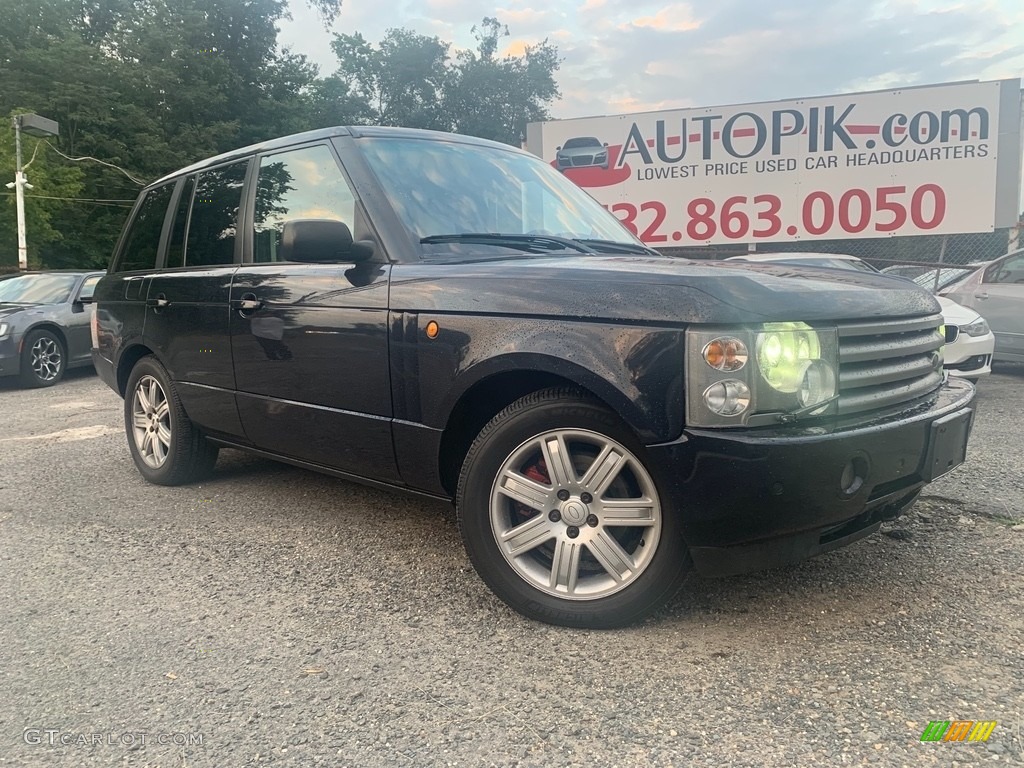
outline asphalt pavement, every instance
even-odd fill
[[[637,628],[607,632],[574,631],[538,624],[514,614],[488,592],[469,565],[448,506],[367,488],[232,451],[223,451],[213,479],[200,485],[167,489],[145,484],[129,459],[118,398],[87,372],[74,372],[56,388],[31,392],[0,382],[0,766],[589,766],[1022,765],[1024,757],[1024,530],[1014,530],[1024,519],[1024,368],[1005,368],[980,384],[979,411],[967,464],[933,484],[911,512],[871,538],[797,566],[722,580],[689,578],[675,602]],[[921,743],[921,732],[934,720],[998,721],[986,743]]]

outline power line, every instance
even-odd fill
[[[128,207],[136,201],[133,199],[106,199],[76,198],[52,196],[33,194],[26,194],[25,197],[30,198],[74,202],[79,202],[103,205],[111,205],[117,207]],[[3,196],[12,196],[16,193],[8,192],[2,192]]]
[[[124,174],[128,179],[140,186],[146,186],[147,182],[138,179],[133,176],[126,170],[114,164],[90,156],[74,157],[70,157],[59,150],[47,141],[43,141],[49,148],[65,159],[76,162],[88,160],[117,170]]]

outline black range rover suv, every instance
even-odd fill
[[[872,274],[765,264],[691,262],[664,257],[642,245],[590,197],[541,160],[508,146],[459,136],[399,129],[336,128],[283,138],[218,156],[171,174],[142,191],[95,298],[93,333],[95,368],[123,399],[128,445],[139,471],[151,482],[174,486],[210,472],[220,446],[238,448],[347,478],[455,501],[466,549],[481,577],[508,605],[529,616],[562,625],[608,628],[636,621],[669,599],[689,568],[721,576],[799,560],[860,539],[909,506],[925,484],[963,461],[972,420],[972,385],[943,378],[939,306],[929,294],[906,281]]]

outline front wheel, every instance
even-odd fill
[[[462,470],[457,498],[460,527],[468,554],[480,576],[499,597],[520,613],[549,623],[572,627],[607,628],[631,624],[659,608],[677,591],[690,563],[675,517],[645,465],[642,446],[615,415],[599,403],[566,389],[530,394],[502,411],[482,430],[469,451]]]
[[[49,330],[39,330],[29,333],[23,341],[20,378],[23,385],[32,388],[40,388],[52,386],[62,379],[66,369],[66,353],[62,340]]]
[[[218,448],[207,441],[188,417],[166,370],[154,356],[147,356],[138,361],[130,374],[124,400],[124,418],[129,447],[134,461],[141,474],[151,483],[170,486],[185,484],[204,478],[212,469],[218,456]]]

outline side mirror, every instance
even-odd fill
[[[603,146],[607,148],[609,145],[606,141],[605,143],[604,141]]]
[[[367,260],[374,253],[372,244],[365,241],[354,242],[351,231],[346,223],[335,220],[309,219],[288,221],[283,226],[280,255],[283,261],[319,263],[328,262],[357,262]]]
[[[562,150],[562,146],[557,146],[556,149],[556,151],[560,151]]]

